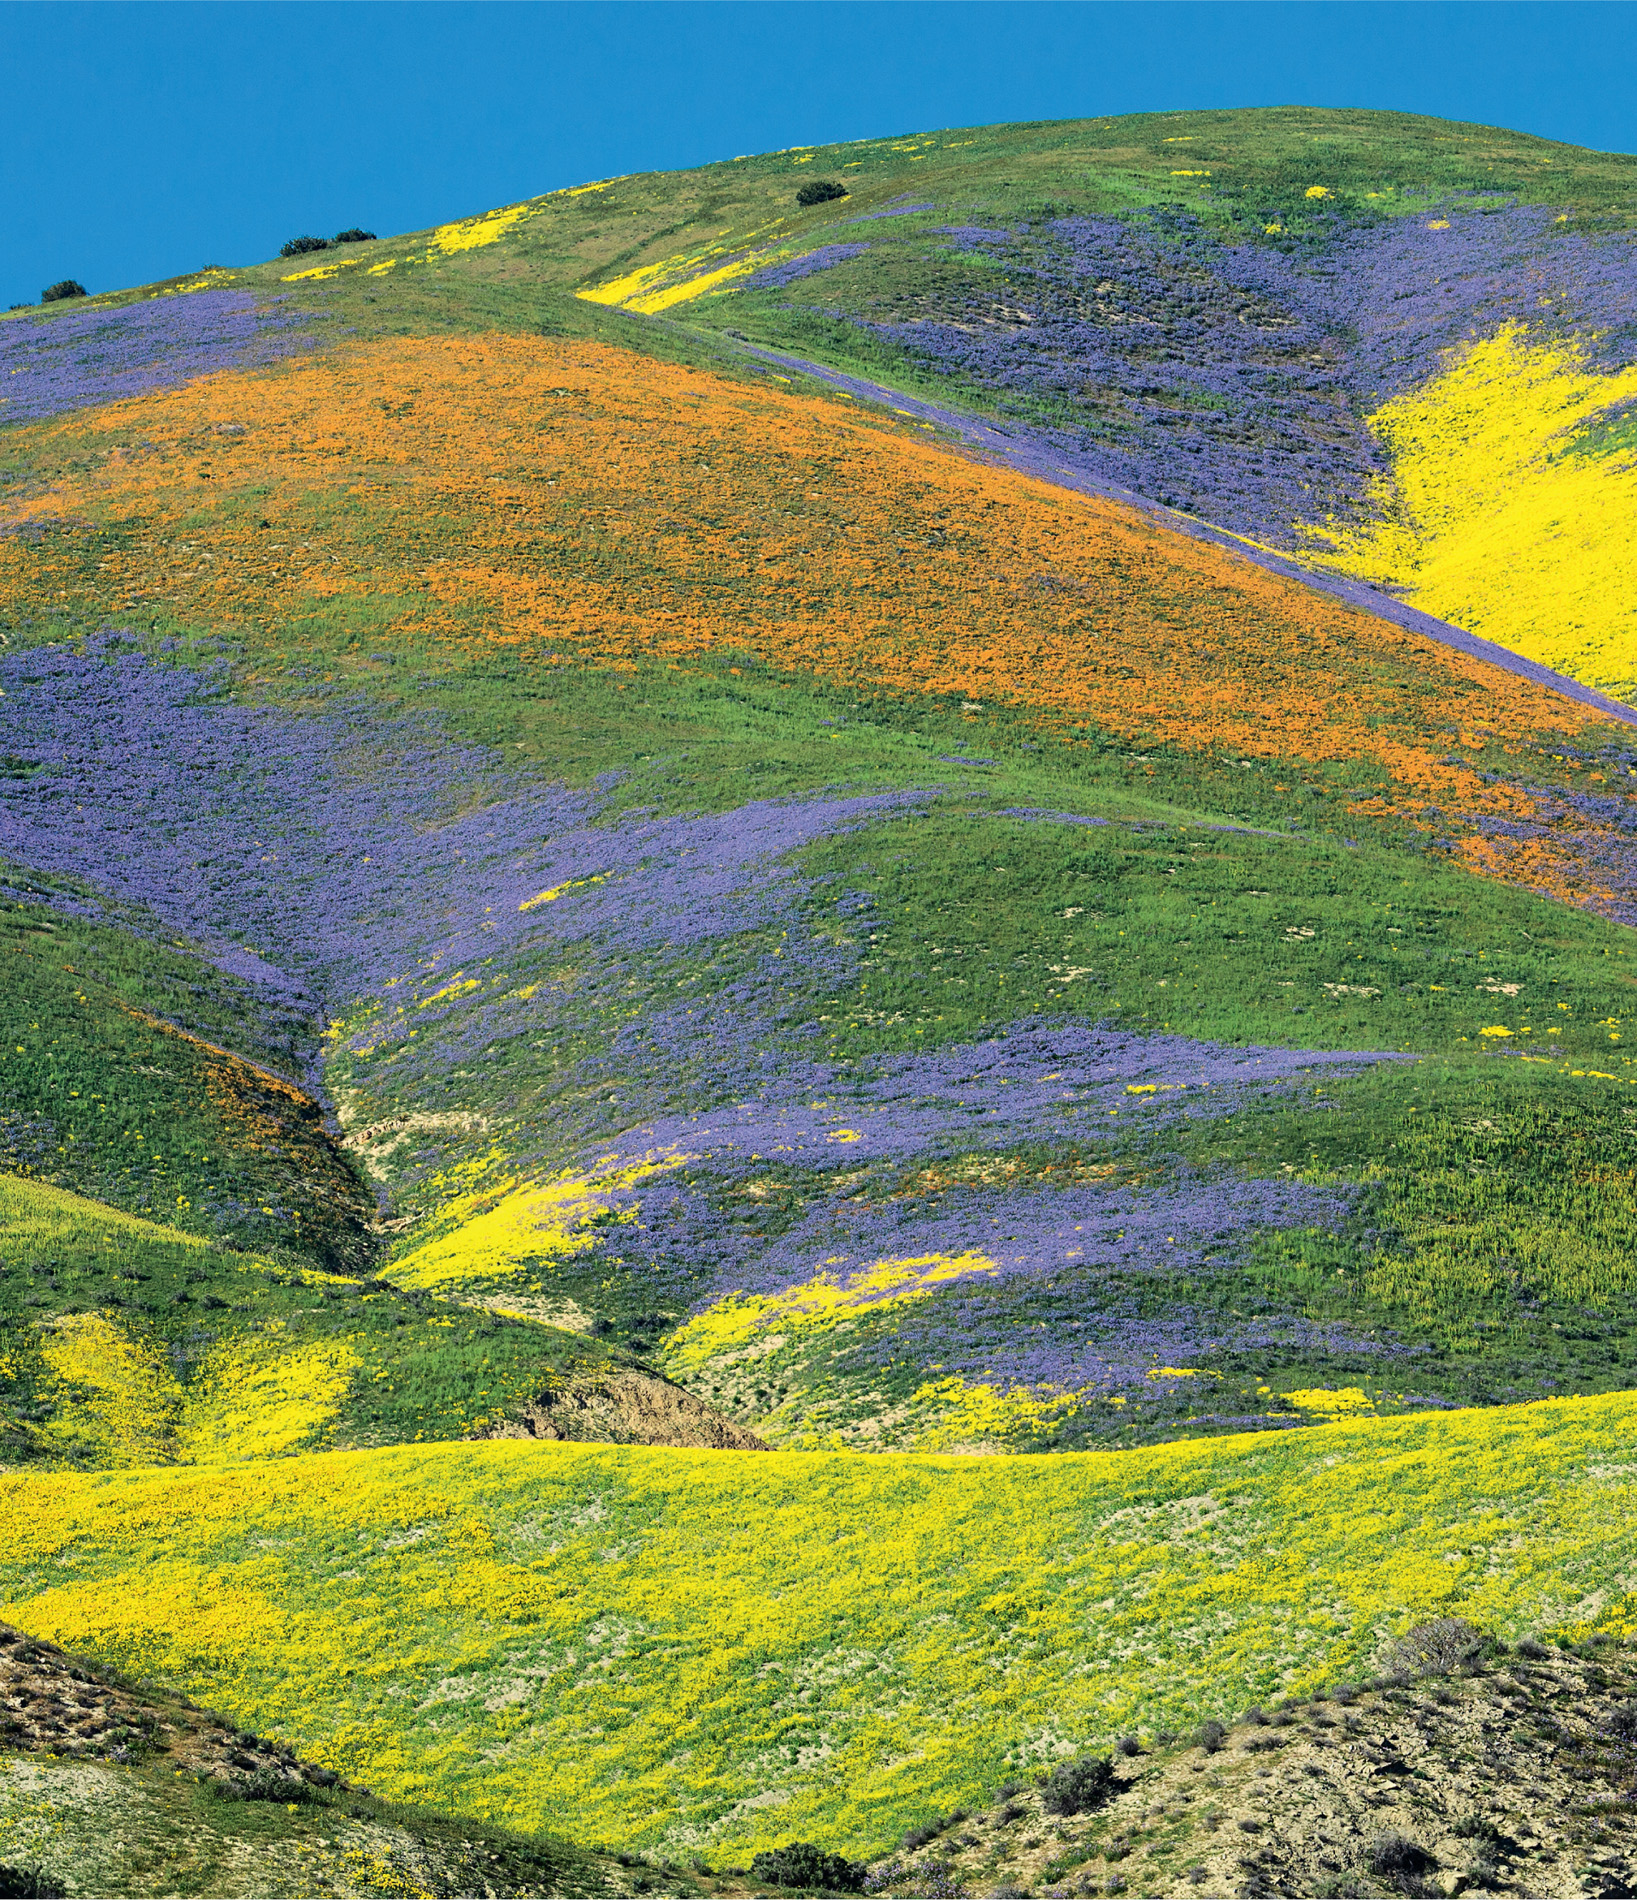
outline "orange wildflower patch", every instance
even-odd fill
[[[911,429],[772,386],[747,386],[583,342],[494,337],[375,341],[267,371],[227,375],[17,432],[25,457],[74,469],[12,509],[11,521],[82,519],[124,535],[0,537],[0,605],[58,596],[116,611],[159,602],[187,617],[248,630],[279,625],[281,650],[343,601],[370,615],[371,641],[464,649],[502,642],[539,657],[629,667],[639,661],[747,651],[777,667],[908,692],[940,692],[1034,708],[1054,725],[1093,722],[1130,740],[1252,756],[1371,762],[1392,774],[1411,813],[1422,803],[1530,817],[1528,797],[1444,765],[1452,727],[1480,725],[1503,745],[1545,731],[1570,737],[1596,720],[1585,708],[1110,503],[1081,497],[947,451]]]

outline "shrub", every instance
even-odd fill
[[[351,227],[336,234],[333,240],[334,244],[342,244],[375,241],[376,234],[358,227]]]
[[[1629,1741],[1637,1738],[1637,1703],[1625,1702],[1610,1709],[1605,1716],[1603,1725],[1607,1732],[1618,1739]]]
[[[1545,1660],[1551,1655],[1549,1649],[1534,1638],[1526,1636],[1517,1643],[1516,1650],[1519,1655],[1534,1660]]]
[[[0,1900],[62,1900],[62,1886],[37,1869],[26,1869],[0,1864]]]
[[[1225,1726],[1219,1721],[1212,1719],[1201,1723],[1195,1733],[1195,1741],[1197,1746],[1206,1753],[1213,1753],[1219,1751],[1226,1741],[1228,1732]]]
[[[310,235],[302,235],[286,241],[280,248],[279,257],[287,258],[328,249],[330,241]]]
[[[809,207],[822,203],[844,198],[849,195],[844,185],[834,180],[814,179],[802,185],[796,195],[796,203],[802,207]]]
[[[1139,1738],[1129,1735],[1120,1738],[1115,1745],[1115,1752],[1123,1758],[1133,1758],[1141,1753]]]
[[[856,1894],[864,1889],[865,1867],[809,1842],[793,1842],[774,1850],[760,1852],[753,1859],[750,1871],[753,1879],[780,1886]]]
[[[68,299],[83,297],[88,294],[86,288],[76,279],[63,279],[46,288],[42,293],[41,302],[45,304]]]
[[[1103,1804],[1118,1788],[1111,1758],[1107,1756],[1088,1756],[1054,1767],[1043,1791],[1043,1805],[1048,1814],[1073,1815],[1088,1811]]]
[[[204,1783],[207,1793],[223,1801],[269,1802],[280,1804],[306,1803],[316,1798],[307,1782],[295,1776],[287,1777],[274,1773],[262,1771],[238,1781],[214,1777],[207,1778]]]
[[[1446,1673],[1478,1659],[1489,1645],[1490,1639],[1472,1624],[1459,1617],[1441,1617],[1417,1626],[1409,1631],[1392,1646],[1386,1658],[1387,1667],[1395,1676],[1404,1677],[1417,1673]]]
[[[1433,1856],[1417,1843],[1400,1833],[1388,1832],[1377,1836],[1370,1844],[1366,1858],[1369,1871],[1374,1875],[1421,1874],[1434,1865]]]

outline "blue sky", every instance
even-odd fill
[[[7,104],[0,153],[0,305],[37,299],[46,282],[74,275],[96,292],[214,264],[262,261],[288,236],[359,224],[388,236],[583,180],[793,145],[976,123],[1180,108],[1291,103],[1383,107],[1485,122],[1606,149],[1637,149],[1637,7],[1620,0],[1421,0],[1080,4],[1076,0],[753,3],[493,4],[327,4],[322,0],[275,4],[0,3]]]

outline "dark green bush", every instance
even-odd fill
[[[293,1774],[288,1776],[262,1771],[237,1781],[214,1777],[207,1778],[203,1784],[208,1794],[223,1801],[269,1802],[285,1805],[310,1802],[315,1798],[313,1791],[303,1779]]]
[[[324,239],[309,235],[302,235],[287,241],[281,246],[279,256],[286,258],[323,250],[329,248],[329,241]]]
[[[78,280],[64,279],[48,287],[43,291],[41,299],[42,304],[87,296],[87,289]]]
[[[1110,1756],[1088,1756],[1054,1767],[1043,1791],[1043,1806],[1048,1813],[1067,1816],[1086,1812],[1103,1804],[1118,1788]]]
[[[759,1852],[753,1859],[750,1872],[753,1879],[780,1886],[856,1894],[864,1889],[865,1867],[808,1842],[792,1842],[775,1850]]]
[[[375,240],[376,234],[358,227],[351,227],[336,234],[333,242],[337,244],[355,243]]]
[[[0,1900],[60,1900],[63,1893],[62,1885],[36,1869],[29,1869],[0,1865]]]
[[[1435,1864],[1434,1857],[1422,1846],[1400,1833],[1388,1832],[1377,1836],[1368,1849],[1365,1863],[1371,1873],[1377,1875],[1421,1875]]]
[[[845,186],[834,180],[814,179],[801,186],[796,195],[797,206],[808,207],[849,196]]]

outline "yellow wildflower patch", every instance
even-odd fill
[[[1289,1403],[1299,1410],[1329,1420],[1374,1414],[1375,1404],[1364,1391],[1358,1388],[1349,1387],[1336,1389],[1312,1388],[1294,1390],[1283,1395]]]
[[[970,1803],[1006,1776],[1136,1728],[1176,1727],[1368,1668],[1383,1639],[1433,1615],[1462,1615],[1498,1634],[1628,1632],[1637,1609],[1637,1473],[1619,1451],[1637,1431],[1637,1394],[1618,1394],[1193,1440],[1123,1452],[990,1458],[694,1451],[508,1440],[331,1453],[215,1469],[0,1475],[0,1618],[133,1672],[165,1681],[391,1795],[532,1829],[572,1812],[580,1837],[705,1852],[733,1862],[792,1837],[868,1852],[924,1814]]]
[[[530,206],[524,203],[439,227],[433,234],[431,249],[432,254],[450,255],[489,245],[507,234],[530,214]]]
[[[325,1340],[290,1349],[282,1326],[223,1343],[209,1355],[186,1391],[186,1413],[176,1436],[183,1461],[212,1462],[285,1455],[313,1443],[338,1414],[360,1361],[354,1347],[345,1340]]]
[[[510,1180],[497,1189],[480,1189],[449,1202],[440,1212],[447,1231],[415,1247],[386,1270],[388,1278],[405,1287],[434,1288],[487,1277],[515,1275],[541,1259],[564,1258],[588,1251],[597,1241],[593,1228],[619,1208],[621,1192],[654,1174],[681,1164],[682,1156],[668,1155],[619,1169],[585,1174],[569,1171],[543,1186]]]
[[[1085,1398],[1079,1392],[1056,1389],[1006,1388],[983,1382],[969,1383],[956,1375],[921,1385],[913,1396],[912,1405],[933,1408],[934,1415],[917,1436],[918,1449],[928,1452],[979,1451],[1009,1452],[1015,1445],[1040,1436],[1081,1408]]]
[[[53,1397],[55,1414],[44,1434],[48,1441],[91,1451],[100,1463],[123,1468],[167,1462],[174,1454],[174,1433],[184,1397],[183,1389],[160,1355],[151,1347],[126,1335],[117,1325],[101,1314],[81,1314],[62,1317],[45,1334],[40,1351],[56,1387]]]
[[[558,899],[568,892],[580,888],[599,884],[607,880],[609,874],[598,874],[569,880],[561,884],[551,887],[524,901],[519,906],[520,912],[527,912]]]
[[[971,1252],[955,1255],[937,1253],[911,1258],[886,1258],[859,1272],[838,1278],[825,1272],[775,1295],[733,1294],[719,1300],[687,1322],[666,1342],[666,1362],[678,1370],[697,1367],[725,1352],[737,1351],[765,1332],[831,1325],[856,1310],[919,1297],[950,1280],[974,1274],[992,1275],[1000,1271],[996,1262],[986,1254]]]
[[[1375,492],[1378,520],[1360,531],[1331,524],[1308,531],[1335,551],[1316,561],[1399,590],[1418,607],[1599,687],[1619,691],[1637,681],[1637,557],[1629,527],[1637,512],[1637,462],[1627,454],[1588,458],[1568,452],[1572,431],[1637,395],[1637,366],[1606,374],[1592,367],[1576,342],[1538,340],[1514,325],[1456,355],[1438,378],[1387,403],[1370,421],[1392,458],[1393,473]]]

